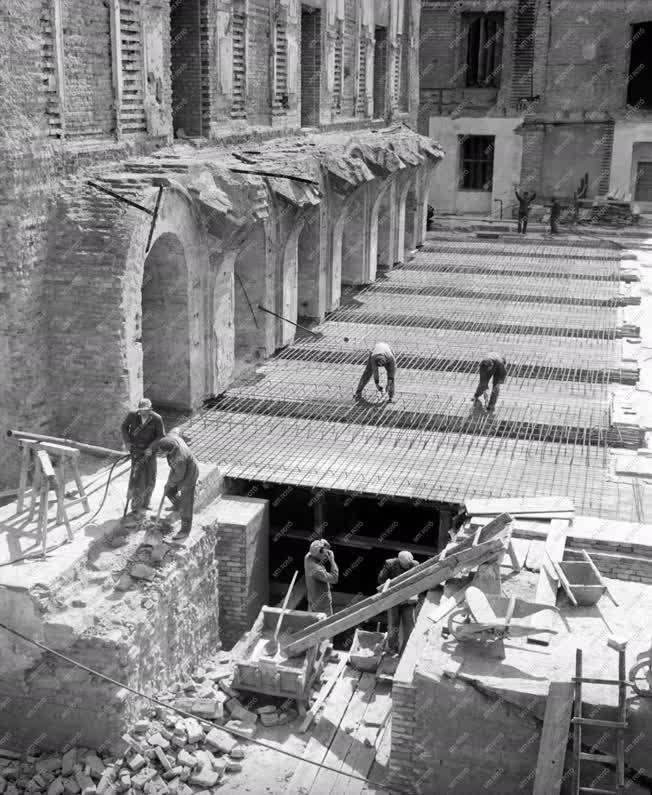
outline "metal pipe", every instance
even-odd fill
[[[127,458],[128,454],[123,451],[119,451],[108,448],[82,443],[68,439],[51,436],[35,434],[12,429],[8,429],[6,435],[17,440],[33,440],[37,441],[63,445],[76,448],[81,451],[93,455],[105,457]]]

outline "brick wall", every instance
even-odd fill
[[[196,136],[202,134],[202,75],[200,27],[200,0],[181,0],[171,5],[171,56],[173,119],[175,132],[182,128],[187,135]]]
[[[358,28],[358,3],[354,0],[346,0],[345,7],[343,50],[343,83],[341,107],[341,114],[343,118],[353,117],[356,113],[354,108],[356,85],[358,41],[359,37]]]
[[[610,542],[590,541],[583,539],[568,538],[565,560],[584,560],[579,550],[584,549],[589,553],[597,568],[604,577],[636,582],[652,583],[652,556],[650,556],[650,548],[642,545],[622,544],[615,544]]]
[[[253,125],[269,125],[271,121],[270,53],[271,49],[270,34],[270,16],[268,0],[250,0],[248,7],[247,33],[248,37],[247,88],[247,119]]]
[[[321,12],[317,11],[310,13],[303,7],[301,17],[301,34],[300,57],[301,81],[301,126],[316,126],[319,121],[319,111],[321,88]]]
[[[244,497],[226,497],[221,500],[216,552],[218,560],[220,591],[220,637],[225,648],[231,648],[252,625],[262,606],[269,602],[269,535],[268,504],[266,500]],[[225,516],[231,511],[240,514],[240,518]]]
[[[388,41],[388,33],[387,28],[381,27],[376,27],[375,34],[373,88],[373,118],[384,118],[387,108],[387,97],[386,93],[387,85],[389,60]]]
[[[70,136],[105,136],[115,130],[111,54],[110,15],[108,5],[101,0],[63,0],[62,9],[66,110],[66,134]]]
[[[69,625],[58,623],[55,615],[45,625],[44,642],[94,670],[148,694],[156,695],[178,679],[186,679],[199,662],[220,649],[218,591],[218,570],[215,564],[216,530],[212,506],[195,521],[203,523],[203,532],[197,536],[185,554],[163,569],[145,591],[139,588],[122,597],[131,601],[127,621],[123,610],[118,618],[112,590],[93,606],[102,625],[102,612],[116,616],[110,631],[91,629],[77,636]],[[18,748],[35,747],[45,750],[60,751],[71,745],[112,748],[145,706],[151,709],[150,704],[103,680],[50,655],[44,655],[22,670],[3,674],[5,693],[10,691],[15,695],[4,700],[0,716],[0,736],[10,737],[10,745]]]

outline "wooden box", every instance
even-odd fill
[[[271,643],[281,609],[264,606],[251,629],[233,650],[234,672],[233,687],[276,696],[302,700],[307,697],[313,682],[323,669],[331,642],[324,640],[297,657],[289,658],[282,653],[280,641],[275,651]],[[286,609],[278,641],[324,618],[324,614],[292,610]]]

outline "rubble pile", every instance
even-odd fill
[[[224,777],[241,771],[245,752],[240,741],[254,737],[258,722],[266,727],[284,724],[296,719],[297,713],[286,701],[281,708],[271,705],[254,708],[258,701],[256,697],[244,705],[230,686],[232,671],[230,654],[220,651],[203,669],[157,694],[157,699],[170,707],[148,708],[122,738],[124,751],[118,758],[85,748],[73,747],[60,755],[23,756],[15,752],[0,749],[0,795],[46,794],[55,795],[208,795]]]
[[[611,226],[621,226],[633,224],[634,218],[630,203],[609,199],[603,203],[596,203],[591,209],[590,223]]]

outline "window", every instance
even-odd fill
[[[479,14],[475,13],[462,14],[463,27],[467,30],[466,69],[466,85],[470,87],[498,87],[500,83],[500,76],[502,69],[502,47],[504,31],[504,13]]]
[[[627,101],[629,105],[641,109],[652,109],[652,22],[644,22],[632,26],[630,65],[628,81]]]
[[[461,162],[461,171],[459,185],[461,189],[473,190],[492,191],[494,140],[494,136],[460,136]]]

